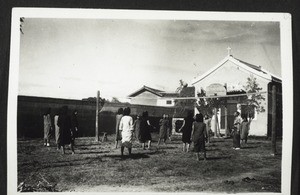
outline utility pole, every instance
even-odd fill
[[[97,91],[96,106],[96,116],[95,131],[95,139],[98,143],[99,141],[99,126],[98,122],[99,118],[99,103],[100,91]]]
[[[276,87],[274,84],[272,87],[272,154],[273,156],[277,154],[276,147]]]
[[[229,137],[228,136],[227,134],[228,128],[227,130],[228,124],[228,120],[227,122],[228,118],[227,104],[227,100],[226,102],[226,106],[224,107],[225,109],[225,138]]]

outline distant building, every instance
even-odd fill
[[[244,90],[247,80],[251,75],[255,77],[257,82],[262,89],[261,90],[264,94],[265,100],[261,102],[266,111],[258,114],[254,108],[254,118],[251,124],[250,134],[262,136],[269,134],[272,120],[271,113],[271,107],[272,103],[271,92],[273,85],[277,86],[278,93],[277,98],[278,102],[277,107],[277,116],[278,118],[277,123],[278,131],[281,131],[282,124],[281,122],[282,118],[281,111],[282,113],[281,92],[281,79],[278,77],[265,70],[261,66],[257,66],[243,61],[233,57],[232,55],[228,55],[215,66],[203,74],[195,78],[192,82],[192,84],[195,88],[195,98],[201,92],[201,88],[208,91],[216,86],[220,86],[215,88],[217,90],[221,93],[227,95],[246,93]],[[233,118],[233,113],[238,110],[241,114],[245,112],[245,106],[240,104],[238,98],[232,97],[227,99],[227,116],[228,128],[232,128]],[[225,129],[225,115],[224,108],[219,109],[219,124],[221,128],[221,134]]]
[[[153,106],[172,107],[175,105],[175,100],[174,98],[179,96],[179,93],[173,92],[175,93],[170,92],[166,92],[161,90],[156,89],[145,86],[143,86],[143,87],[133,93],[129,95],[128,96],[129,99],[131,104],[144,105]]]

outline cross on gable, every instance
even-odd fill
[[[232,55],[231,54],[231,49],[228,45],[227,49],[228,51],[228,56]]]

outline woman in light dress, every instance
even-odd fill
[[[243,119],[241,123],[241,142],[243,142],[244,141],[246,145],[248,138],[249,131],[250,127],[250,124],[252,119],[250,117],[249,122],[246,116],[243,116],[242,119]]]
[[[233,149],[238,150],[240,149],[240,131],[242,120],[240,116],[240,113],[239,112],[235,112],[234,115],[235,117],[234,122],[234,126],[232,134],[233,136]]]
[[[220,129],[218,119],[217,113],[216,109],[214,109],[212,118],[211,119],[211,129],[214,134],[215,139],[216,138],[219,138],[220,136]]]
[[[125,147],[128,148],[129,155],[131,155],[132,144],[134,127],[133,126],[133,120],[131,116],[129,116],[130,114],[130,108],[128,107],[124,109],[123,116],[120,121],[119,129],[122,133],[121,132],[122,137],[121,142],[121,156],[123,156]]]
[[[208,115],[209,114],[205,114],[204,118],[204,122],[206,126],[207,134],[206,132],[207,136],[207,143],[210,143],[210,138],[211,124],[211,120]]]
[[[166,145],[166,140],[168,139],[169,123],[169,121],[166,114],[164,114],[162,119],[160,119],[159,124],[160,126],[159,137],[157,146],[159,146],[160,143],[163,138],[164,145],[165,143]]]
[[[60,144],[59,144],[61,140],[61,135],[59,127],[57,124],[58,122],[59,115],[61,111],[61,109],[59,112],[55,114],[54,119],[55,134],[55,138],[57,146],[57,150],[61,149],[60,148]]]
[[[52,127],[51,122],[51,118],[50,114],[51,112],[51,108],[48,108],[46,112],[45,112],[43,116],[44,130],[44,146],[48,146],[49,148],[50,144],[50,134]]]

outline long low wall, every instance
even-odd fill
[[[24,96],[19,96],[18,99],[17,124],[17,131],[18,137],[43,137],[43,114],[50,106],[52,119],[54,116],[62,106],[68,106],[70,115],[75,109],[78,110],[79,136],[94,136],[95,134],[96,102],[79,100],[73,100],[49,98]],[[171,118],[175,114],[178,118],[178,112],[177,115],[174,108],[151,106],[135,105],[131,105],[127,103],[105,103],[101,109],[99,117],[99,132],[106,132],[112,135],[115,131],[115,117],[117,110],[120,108],[131,107],[131,115],[136,119],[136,115],[140,114],[144,111],[148,111],[151,124],[156,128],[152,131],[158,131],[159,120],[163,114],[169,114]],[[183,117],[184,113],[183,112],[181,117]]]

